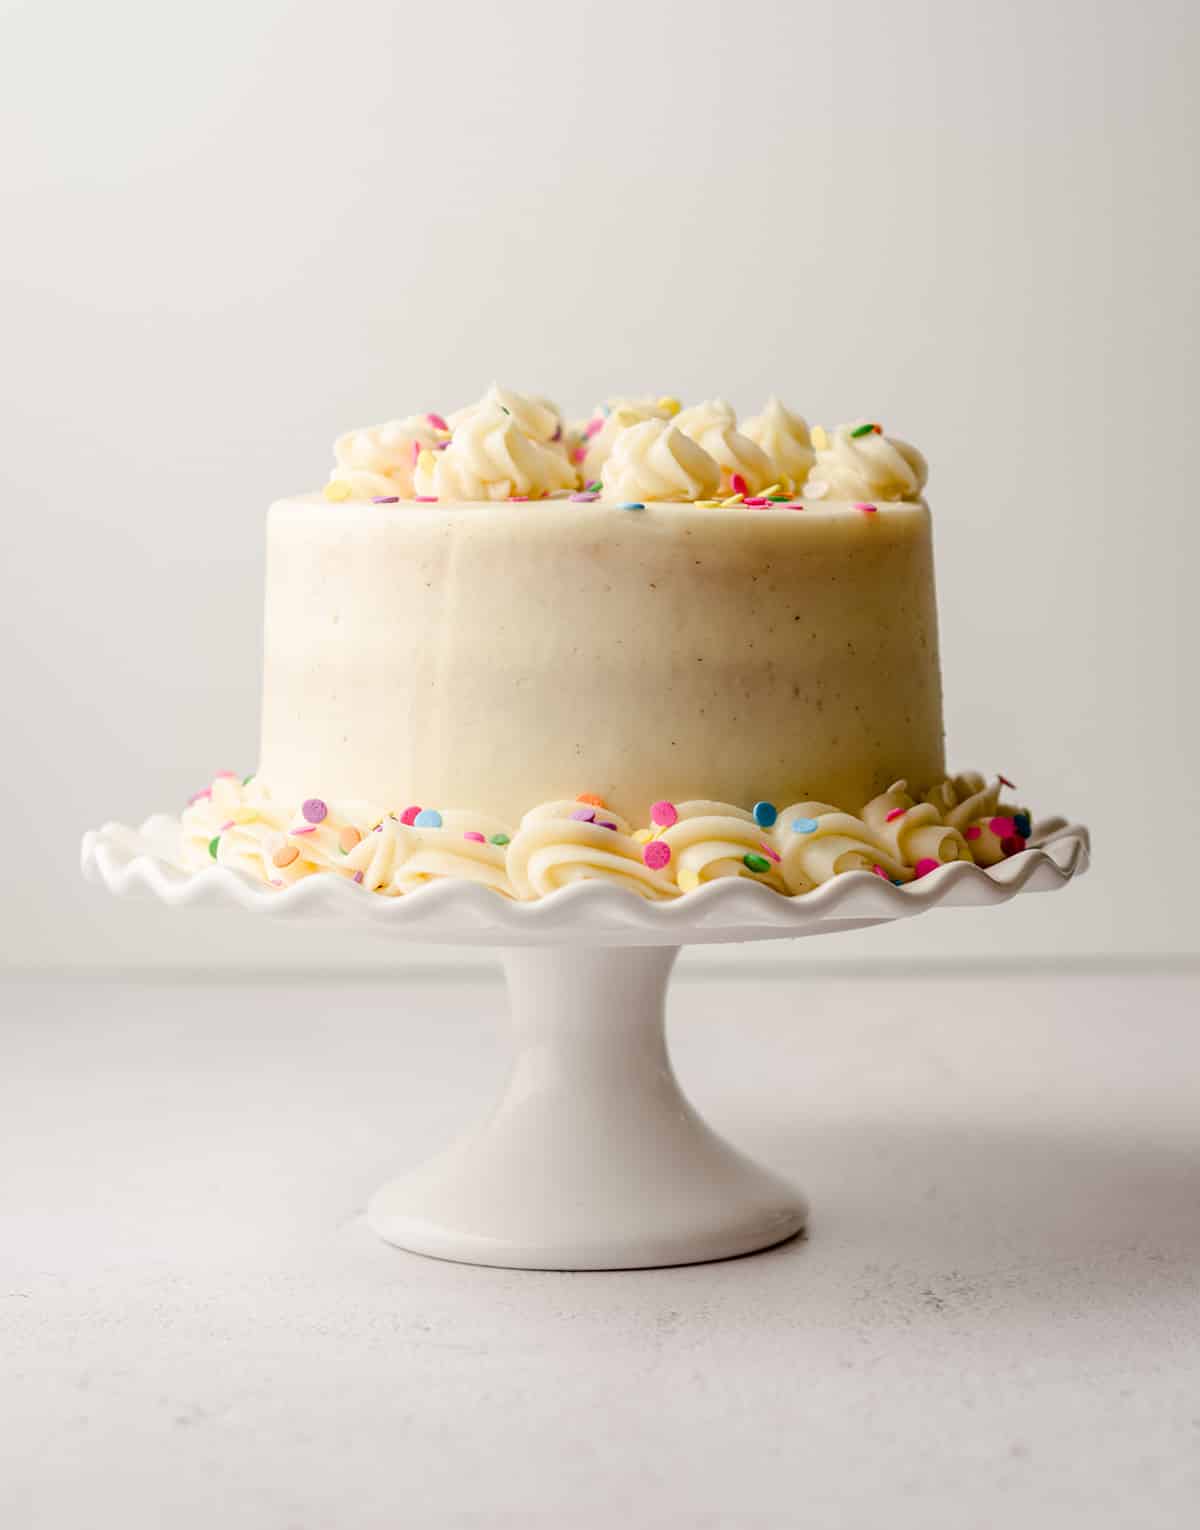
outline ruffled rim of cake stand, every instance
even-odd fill
[[[663,945],[794,937],[827,933],[910,917],[936,907],[982,907],[1003,903],[1024,892],[1056,891],[1089,868],[1091,839],[1086,827],[1057,817],[1036,822],[1027,849],[990,868],[956,861],[900,887],[866,871],[841,873],[810,893],[789,897],[744,878],[719,878],[668,902],[650,902],[628,889],[598,880],[580,881],[534,901],[517,903],[473,882],[448,878],[395,898],[365,891],[339,875],[312,875],[283,889],[271,888],[241,872],[221,865],[194,871],[179,861],[179,819],[155,814],[136,829],[113,821],[85,834],[80,852],[84,876],[122,898],[154,898],[174,908],[237,908],[267,917],[371,926],[397,939],[452,944],[524,945],[557,943]]]

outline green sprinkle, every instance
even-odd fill
[[[764,856],[754,853],[748,853],[743,858],[744,865],[752,872],[759,874],[770,871],[770,861]]]
[[[209,841],[208,850],[211,857],[216,860],[218,856],[218,849],[220,841],[220,835],[214,837]]]
[[[254,778],[254,774],[252,773],[243,778],[242,781],[243,786],[248,785]]]
[[[600,492],[602,488],[601,482],[597,480],[586,485],[586,492]]]
[[[858,438],[874,432],[876,428],[874,424],[866,424],[855,428],[850,433],[851,438]]]
[[[499,833],[490,837],[490,843],[497,846],[504,846],[510,844],[510,838],[507,834]]]

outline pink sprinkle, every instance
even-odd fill
[[[585,428],[584,434],[587,439],[590,439],[599,433],[604,427],[604,421],[603,417],[595,417],[590,420]]]
[[[353,878],[354,882],[358,884],[362,883],[364,879],[364,872],[360,870],[354,873]]]
[[[414,440],[411,444],[411,459],[413,466],[417,465],[422,449],[421,443],[417,440]]]
[[[890,882],[890,879],[886,870],[880,864],[874,864],[871,869],[873,873]]]
[[[803,511],[805,508],[804,503],[796,502],[784,506],[784,508],[790,508],[799,511]]]
[[[589,503],[599,500],[600,495],[596,493],[584,492],[576,492],[569,495],[569,499],[574,502]]]
[[[291,835],[299,836],[311,834],[316,832],[316,825],[306,825],[297,827],[290,830]]]
[[[235,771],[223,770],[216,773],[216,779],[240,779]]]
[[[198,801],[211,799],[211,788],[205,788],[191,795],[188,800],[188,805],[192,805]]]
[[[576,809],[571,812],[570,817],[574,820],[582,822],[594,822],[596,819],[596,811],[594,807],[585,806]]]
[[[580,446],[572,449],[570,456],[572,461],[576,464],[582,464],[585,460],[587,454],[585,448]]]
[[[225,833],[236,825],[234,820],[229,820],[221,826],[219,833]]]
[[[437,496],[424,496],[416,495],[414,498],[415,502],[429,503],[433,503],[437,502]]]
[[[735,473],[731,475],[730,483],[731,491],[736,494],[745,494],[747,490],[747,483],[743,475]]]
[[[1012,790],[1016,790],[1017,788],[1015,783],[1014,783],[1001,773],[998,777],[1000,783]]]
[[[666,867],[671,859],[671,851],[669,846],[661,841],[651,841],[643,847],[642,857],[645,865],[652,870],[660,870]]]
[[[970,825],[964,831],[964,838],[969,841],[978,840],[982,835],[982,828],[978,825]]]
[[[742,502],[749,507],[763,507],[771,502],[765,498],[757,497],[752,498],[747,498]]]
[[[891,822],[898,818],[902,817],[906,813],[907,809],[903,808],[895,808],[887,813],[885,821]]]
[[[988,828],[996,837],[1002,839],[1016,835],[1016,826],[1013,818],[1006,816],[995,816],[988,821]]]
[[[872,514],[877,512],[877,506],[866,502],[855,502],[854,508],[864,513]]]
[[[400,818],[401,823],[408,826],[412,826],[421,810],[420,806],[410,806],[405,809]]]
[[[429,412],[426,417],[430,424],[437,429],[444,431],[449,429],[447,422],[441,415],[435,412]]]
[[[674,804],[668,801],[663,800],[652,805],[650,812],[651,821],[661,827],[670,827],[678,821],[678,813]]]
[[[509,497],[511,502],[529,502],[530,496],[526,495],[513,495]]]
[[[1001,842],[1001,849],[1005,856],[1015,855],[1026,848],[1026,839],[1017,833],[1003,838]]]
[[[760,849],[773,861],[777,863],[781,862],[781,857],[770,845],[765,842],[759,841]]]
[[[941,863],[937,860],[929,857],[925,857],[918,860],[915,867],[915,876],[919,879],[939,869]]]
[[[485,835],[476,831],[464,831],[464,839],[469,841],[481,843],[486,843]]]

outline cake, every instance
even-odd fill
[[[774,398],[744,425],[721,399],[683,409],[673,397],[623,396],[570,423],[550,401],[493,386],[479,402],[447,415],[431,411],[339,436],[326,488],[275,503],[268,511],[262,730],[258,771],[244,779],[224,771],[185,810],[184,855],[198,867],[217,861],[278,887],[325,872],[393,896],[445,877],[469,878],[513,899],[537,898],[582,878],[615,881],[650,899],[675,899],[720,876],[746,876],[784,894],[803,895],[840,872],[867,871],[901,885],[956,859],[989,865],[1025,848],[1028,812],[1000,801],[1003,778],[946,777],[931,522],[922,454],[869,419],[822,431]]]

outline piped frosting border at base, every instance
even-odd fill
[[[1003,776],[989,783],[973,772],[943,781],[918,802],[900,780],[854,814],[822,802],[798,802],[780,809],[766,801],[747,808],[711,801],[657,802],[649,808],[647,825],[634,827],[593,795],[539,804],[514,827],[469,811],[410,806],[396,812],[363,802],[279,801],[255,778],[223,772],[192,798],[182,817],[182,859],[196,870],[217,862],[277,888],[317,874],[337,875],[383,896],[399,896],[444,877],[475,881],[510,899],[530,902],[578,881],[599,880],[625,887],[649,900],[671,900],[721,877],[749,877],[786,896],[800,896],[847,871],[868,871],[900,886],[955,860],[991,866],[1025,848],[1031,821],[1027,810],[1000,802]]]

